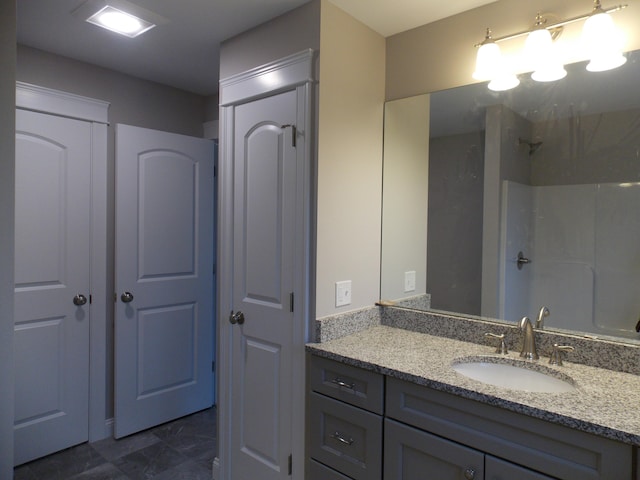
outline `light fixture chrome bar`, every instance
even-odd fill
[[[589,18],[592,15],[593,11],[591,12],[564,20],[543,27],[548,30],[552,30],[579,21]],[[493,42],[497,43],[527,35],[533,31],[529,29],[524,31],[495,38],[492,38]],[[602,9],[602,13],[611,13],[616,12],[628,7],[628,4],[622,4],[606,9]],[[480,47],[483,43],[479,43],[474,45],[476,48]]]

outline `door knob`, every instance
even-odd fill
[[[82,306],[86,304],[87,302],[87,297],[82,294],[76,294],[78,295],[74,296],[73,301],[74,305],[78,306]]]
[[[241,311],[234,313],[232,310],[229,317],[230,324],[237,324],[241,325],[243,324],[245,320],[244,315]]]
[[[134,298],[133,294],[130,293],[125,291],[121,296],[121,301],[124,303],[130,303]]]

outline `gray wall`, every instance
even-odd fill
[[[109,116],[111,127],[116,123],[126,123],[131,125],[194,136],[202,137],[202,124],[205,120],[206,104],[205,97],[133,77],[100,67],[24,46],[19,44],[17,62],[17,80],[110,102]],[[113,128],[110,128],[111,140]]]
[[[13,263],[14,247],[14,181],[15,149],[15,69],[16,47],[16,7],[14,1],[1,1],[0,6],[0,181],[0,478],[9,479],[13,477],[13,411],[14,407],[13,358],[13,301],[14,281],[13,277],[14,267]]]
[[[133,77],[103,68],[20,45],[17,54],[17,80],[24,82],[110,102],[108,137],[108,250],[108,285],[113,291],[114,285],[114,186],[115,182],[114,155],[115,141],[114,128],[117,123],[122,123],[147,128],[199,137],[203,135],[202,123],[207,119],[207,101],[205,97]],[[113,368],[113,302],[106,302],[110,309],[107,313],[107,365],[109,369]],[[108,417],[112,416],[113,386],[113,371],[109,370],[107,374],[108,381],[107,390]],[[209,107],[209,114],[213,116],[213,111]]]
[[[313,0],[308,3],[259,26],[223,42],[220,51],[220,78],[223,79],[301,51],[308,48],[318,50],[320,46],[320,0]]]
[[[564,118],[547,122],[534,124],[532,138],[544,143],[531,157],[532,172],[531,185],[555,185],[618,182],[640,182],[640,172],[638,168],[640,137],[640,109],[630,110]]]

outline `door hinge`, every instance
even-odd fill
[[[212,361],[212,364],[211,369],[212,367],[212,372],[216,373],[215,372],[215,361]]]
[[[288,475],[291,476],[292,474],[292,455],[289,455],[288,460]]]
[[[294,294],[292,291],[290,294],[290,312],[294,312]]]
[[[291,127],[292,131],[292,147],[296,148],[297,134],[297,128],[295,125],[291,124],[286,124],[281,126],[282,130],[283,129],[290,127]]]
[[[92,294],[89,294],[89,304],[92,304]]]

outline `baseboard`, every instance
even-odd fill
[[[104,438],[113,438],[114,434],[114,427],[115,421],[113,417],[105,420],[105,431],[107,435],[108,436]]]
[[[212,468],[212,479],[215,480],[220,480],[220,461],[218,457],[215,457],[213,461]]]

